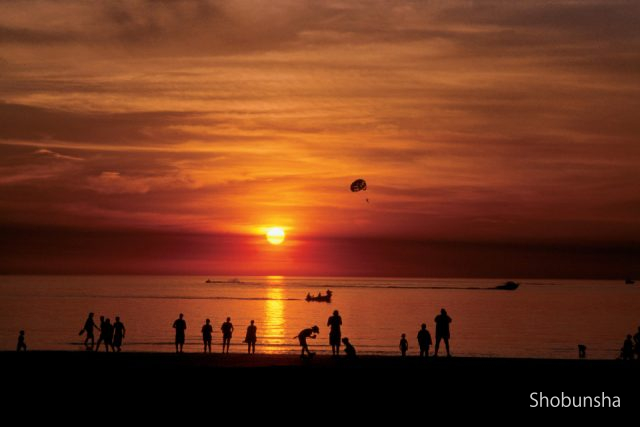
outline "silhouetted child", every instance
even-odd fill
[[[418,333],[417,337],[420,349],[420,357],[428,357],[429,352],[429,348],[432,343],[431,333],[427,330],[425,322],[421,325],[421,329]]]
[[[204,352],[206,353],[208,349],[209,354],[210,352],[211,354],[211,347],[213,327],[210,323],[210,319],[206,319],[205,324],[202,328],[201,330],[203,338],[204,348]]]
[[[302,349],[301,352],[301,357],[303,358],[306,352],[310,358],[316,354],[311,352],[310,353],[307,342],[307,338],[315,339],[316,335],[315,334],[319,333],[319,327],[314,325],[313,327],[302,330],[298,335],[293,338],[298,338]]]
[[[229,353],[230,340],[231,340],[234,328],[230,320],[231,320],[230,317],[227,317],[226,322],[223,323],[221,327],[222,333],[223,333],[223,337],[222,352],[225,353],[225,345],[226,347],[226,353]]]
[[[27,351],[27,347],[25,341],[25,333],[22,329],[20,332],[19,330],[19,335],[17,345],[17,350],[18,352],[23,351]]]
[[[356,350],[354,346],[350,343],[348,338],[346,337],[342,339],[342,343],[343,343],[345,347],[344,351],[348,359],[354,359],[357,357],[356,354]]]
[[[579,358],[584,359],[582,358],[586,358],[586,346],[582,344],[581,344],[579,345],[578,346],[579,354]]]
[[[245,343],[247,343],[248,349],[248,354],[255,354],[255,346],[257,339],[257,328],[254,324],[254,320],[250,320],[250,324],[247,328],[247,330],[245,338]]]
[[[623,360],[632,360],[634,356],[633,355],[633,347],[632,336],[629,334],[624,342],[623,346],[621,350],[621,356]]]
[[[399,346],[401,353],[402,357],[405,357],[408,349],[408,342],[406,339],[406,334],[402,333],[401,338]]]

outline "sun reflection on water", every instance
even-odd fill
[[[267,298],[264,305],[265,319],[263,327],[264,331],[260,334],[263,347],[262,351],[266,353],[273,353],[282,352],[286,343],[285,338],[285,316],[284,303],[285,293],[282,288],[283,284],[283,276],[268,276],[269,289],[267,291]]]

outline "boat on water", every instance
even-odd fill
[[[625,279],[625,284],[635,284],[635,280],[632,279],[628,277],[628,278]]]
[[[496,286],[495,289],[502,290],[515,290],[519,287],[519,283],[512,281],[508,281],[504,283],[504,284]]]
[[[235,278],[227,280],[214,280],[208,279],[203,283],[210,283],[208,284],[217,283],[241,283],[241,281],[239,279]]]
[[[323,295],[319,293],[317,296],[312,296],[309,292],[307,295],[305,299],[308,302],[331,302],[332,294],[333,293],[329,290],[328,290],[326,295]]]

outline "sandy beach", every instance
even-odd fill
[[[317,355],[312,361],[301,361],[298,355],[165,353],[96,353],[80,351],[34,351],[25,353],[0,352],[0,370],[5,388],[13,390],[7,405],[24,405],[30,402],[44,402],[62,415],[78,411],[92,415],[105,402],[119,402],[135,415],[160,419],[185,415],[197,419],[207,418],[212,411],[232,411],[233,415],[260,422],[267,417],[280,417],[285,424],[306,417],[325,416],[326,411],[342,419],[372,423],[382,416],[395,416],[399,413],[421,413],[425,418],[440,415],[449,417],[466,410],[480,411],[485,419],[508,418],[508,411],[531,411],[531,392],[554,394],[567,393],[596,396],[606,393],[621,397],[623,411],[632,411],[640,396],[632,384],[640,375],[640,363],[615,360],[589,360],[468,358],[458,357],[423,360],[416,357],[363,356],[354,361]]]

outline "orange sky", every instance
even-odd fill
[[[140,232],[159,245],[167,244],[165,272],[228,272],[231,261],[241,273],[360,274],[431,275],[489,274],[481,266],[523,247],[512,274],[537,272],[528,250],[544,252],[548,274],[559,271],[557,253],[606,253],[608,258],[597,272],[578,261],[560,275],[615,275],[620,268],[637,272],[640,235],[640,119],[640,4],[630,1],[306,1],[146,2],[17,1],[0,3],[0,228],[6,231],[3,253],[46,227],[58,243],[41,238],[38,260],[54,255],[60,247],[77,247],[72,236],[84,232],[94,233],[74,259],[38,264],[25,252],[0,262],[0,271],[73,271],[80,265],[95,265],[95,271],[153,270],[154,254],[121,260],[118,247],[105,238],[113,232],[136,237]],[[282,256],[252,251],[247,244],[264,226],[285,226],[289,236]],[[190,240],[166,235],[195,236],[214,245],[239,248],[179,260]],[[450,243],[471,259],[486,254],[476,268],[468,271],[458,264]],[[350,269],[348,259],[373,244],[376,249],[362,266]],[[349,193],[349,183],[363,177],[370,183],[366,196]],[[485,245],[502,249],[488,258]],[[392,259],[384,271],[371,268]],[[426,265],[426,256],[441,262]]]

